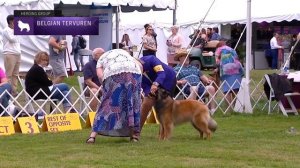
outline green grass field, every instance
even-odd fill
[[[186,124],[179,126],[174,129],[173,137],[168,141],[160,141],[157,139],[158,129],[158,125],[154,124],[145,125],[142,134],[140,142],[136,143],[130,143],[128,138],[121,138],[103,137],[99,136],[94,145],[86,145],[85,141],[89,134],[90,130],[86,129],[79,131],[75,131],[56,133],[50,133],[44,132],[34,135],[27,135],[17,134],[10,136],[0,137],[0,167],[31,167],[125,167],[204,167],[299,167],[300,163],[299,157],[300,155],[300,134],[293,135],[288,133],[288,129],[293,126],[300,132],[300,127],[299,116],[291,116],[287,118],[279,114],[268,115],[261,113],[251,115],[239,114],[218,115],[214,117],[218,123],[218,129],[213,135],[212,140],[200,140],[198,134],[190,124]]]
[[[44,132],[34,135],[23,135],[18,133],[10,136],[0,136],[0,168],[29,167],[29,168],[42,167],[109,167],[131,168],[136,167],[147,167],[151,168],[158,167],[226,167],[230,168],[235,167],[280,167],[287,168],[300,167],[300,121],[299,116],[293,116],[285,117],[280,113],[275,112],[270,115],[265,111],[254,111],[253,115],[248,114],[230,113],[224,115],[218,111],[214,117],[218,124],[218,129],[213,135],[211,140],[200,140],[197,131],[188,123],[175,128],[171,140],[167,141],[159,141],[157,137],[158,133],[158,125],[154,124],[145,125],[139,143],[130,143],[128,138],[115,138],[98,136],[95,144],[91,145],[84,144],[91,130],[86,128],[79,131],[74,131],[55,133]],[[271,73],[268,71],[257,71],[251,75],[260,80],[264,73]],[[293,126],[297,131],[294,135],[287,131]],[[76,85],[77,83],[70,78],[67,83]]]

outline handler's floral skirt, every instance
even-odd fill
[[[105,79],[103,83],[103,89],[102,94],[101,103],[97,112],[95,118],[93,126],[93,131],[94,131],[101,135],[110,136],[127,137],[131,137],[138,138],[140,133],[140,117],[141,95],[141,81],[142,77],[140,74],[124,73],[111,76]]]

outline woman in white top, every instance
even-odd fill
[[[175,26],[171,27],[172,34],[170,36],[167,40],[166,45],[168,46],[167,57],[167,61],[169,66],[174,66],[178,64],[178,61],[175,61],[174,58],[177,51],[182,47],[183,43],[183,37],[178,33],[179,27]]]
[[[97,134],[108,136],[126,137],[130,137],[130,140],[135,142],[139,140],[140,130],[140,118],[141,96],[142,67],[140,63],[127,52],[122,49],[116,49],[105,52],[99,59],[97,63],[97,75],[100,81],[102,81],[102,93],[101,102],[95,117],[92,132],[86,142],[87,143],[94,143]]]

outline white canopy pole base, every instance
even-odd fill
[[[237,98],[236,103],[234,109],[235,112],[246,113],[253,113],[253,111],[250,99],[249,84],[249,82],[247,82],[246,78],[243,78],[242,80],[240,89],[236,97]]]

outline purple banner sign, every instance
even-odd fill
[[[14,20],[14,34],[17,35],[99,35],[99,18],[97,17],[15,17]]]

